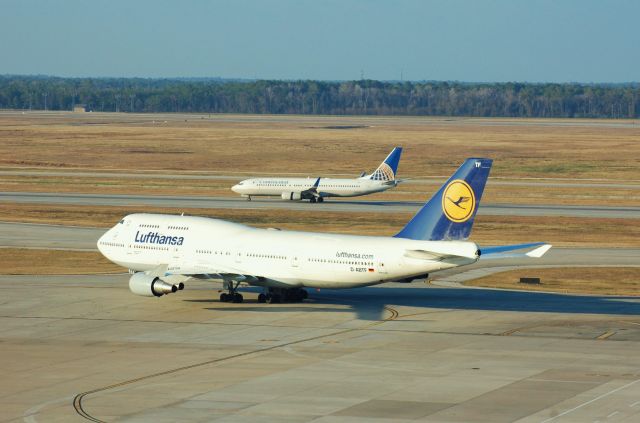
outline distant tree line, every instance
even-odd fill
[[[72,110],[75,104],[83,104],[92,111],[141,112],[175,112],[354,115],[417,115],[440,116],[597,118],[638,118],[640,114],[640,84],[472,83],[448,82],[387,82],[368,80],[338,82],[302,80],[296,81],[192,79],[94,78],[70,78],[27,76],[0,76],[0,109]]]

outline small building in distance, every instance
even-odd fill
[[[73,112],[82,113],[87,112],[89,111],[85,104],[75,104],[73,108]]]

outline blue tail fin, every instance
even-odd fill
[[[432,197],[411,220],[395,237],[419,240],[465,240],[469,237],[477,210],[492,164],[492,159],[471,158],[466,160],[454,174]]]
[[[399,162],[402,151],[402,147],[395,147],[392,151],[380,165],[369,177],[369,179],[385,181],[390,181],[395,180],[395,175],[396,175]]]

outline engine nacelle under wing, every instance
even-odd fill
[[[280,197],[284,200],[294,201],[298,201],[302,200],[302,196],[301,192],[283,192]]]
[[[184,288],[184,284],[181,283],[177,284],[170,284],[162,280],[156,276],[148,275],[143,272],[138,272],[131,277],[129,283],[129,288],[133,294],[150,297],[159,297],[166,294],[173,293]]]

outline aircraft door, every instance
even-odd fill
[[[377,267],[378,273],[382,274],[386,274],[387,272],[387,268],[386,270],[385,264],[383,260],[379,260],[377,263]]]
[[[294,254],[291,258],[291,266],[295,268],[299,267],[299,260],[298,256]]]

